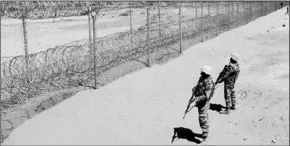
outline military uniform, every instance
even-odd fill
[[[196,97],[194,103],[192,104],[198,108],[199,118],[199,123],[201,128],[203,132],[202,135],[205,140],[208,136],[209,130],[209,123],[208,112],[210,105],[210,100],[213,94],[214,90],[214,83],[211,77],[212,76],[205,78],[201,76],[197,84],[194,88],[193,91],[193,95]]]
[[[240,68],[238,63],[237,62],[235,63],[229,63],[229,65],[226,65],[222,71],[217,79],[215,84],[218,84],[224,82],[224,95],[226,104],[226,108],[229,109],[235,109],[236,104],[236,100],[235,91],[234,89],[235,83],[238,77],[240,72]]]

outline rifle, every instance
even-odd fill
[[[177,132],[175,128],[174,129],[174,134],[173,134],[171,143],[173,143],[175,139],[177,136]]]
[[[214,87],[214,91],[218,89],[220,85],[219,83],[218,85]]]
[[[194,91],[193,91],[192,97],[190,98],[188,105],[187,105],[187,108],[186,107],[185,114],[184,114],[183,119],[184,119],[187,113],[190,111],[194,106],[191,107],[191,108],[190,108],[191,103],[193,103],[195,101],[194,96],[196,96],[194,95]],[[189,108],[190,108],[190,109]]]
[[[195,97],[194,99],[194,90],[192,96],[189,101],[189,102],[185,111],[185,113],[183,117],[183,119],[184,119],[187,113],[192,110],[193,107],[196,107],[194,106],[193,105],[190,109],[190,105],[197,100],[196,99]],[[210,95],[210,99],[213,95],[215,90],[219,88],[220,84],[219,84],[213,88],[211,94]]]
[[[224,72],[222,72],[226,69],[227,65],[226,64],[221,72],[220,72],[218,77],[216,81],[218,81],[224,76]]]

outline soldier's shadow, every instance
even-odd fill
[[[201,134],[199,134],[192,132],[193,131],[187,128],[181,127],[175,127],[174,130],[174,135],[173,135],[171,143],[173,143],[176,138],[181,139],[185,139],[191,142],[193,142],[197,144],[200,144],[201,142],[201,141],[195,138],[200,138],[202,137]]]
[[[211,103],[210,106],[210,110],[218,112],[220,112],[224,109],[226,108],[222,105],[220,104],[215,104]]]

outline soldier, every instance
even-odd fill
[[[201,76],[199,79],[197,84],[192,90],[193,95],[189,106],[191,110],[192,107],[197,107],[198,108],[199,118],[199,123],[202,130],[202,132],[201,136],[203,140],[202,142],[206,142],[208,137],[209,129],[209,124],[208,112],[210,105],[210,100],[213,94],[214,88],[214,81],[213,81],[211,76],[212,68],[209,66],[205,65],[201,70]],[[196,98],[193,99],[193,96],[194,97]]]
[[[236,108],[236,100],[234,87],[237,79],[239,75],[240,71],[239,64],[238,65],[239,56],[237,53],[233,53],[231,54],[230,63],[227,65],[226,65],[220,74],[215,83],[215,86],[220,83],[224,82],[224,95],[226,104],[226,108],[225,110],[220,112],[222,114],[229,114],[230,112],[230,110],[235,110]]]

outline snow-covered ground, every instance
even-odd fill
[[[284,15],[287,9],[283,9],[249,23],[249,24],[222,34],[211,40],[192,46],[179,57],[163,65],[157,65],[138,71],[119,79],[104,87],[96,90],[83,91],[48,110],[43,112],[16,128],[4,142],[3,145],[43,145],[58,144],[75,145],[118,144],[170,144],[174,127],[183,127],[191,129],[195,133],[201,133],[196,109],[192,110],[183,121],[182,119],[192,88],[196,83],[200,73],[200,68],[206,64],[213,66],[213,79],[215,80],[225,64],[228,63],[228,55],[232,52],[238,52],[241,56],[240,66],[241,73],[236,85],[238,104],[238,109],[230,115],[222,115],[214,111],[210,110],[210,132],[208,144],[239,144],[243,145],[250,144],[289,144],[289,16]],[[222,86],[216,91],[211,103],[224,105],[223,90]],[[178,139],[172,144],[196,144],[183,139]],[[287,24],[283,28],[282,24]],[[245,94],[241,95],[242,90]]]

